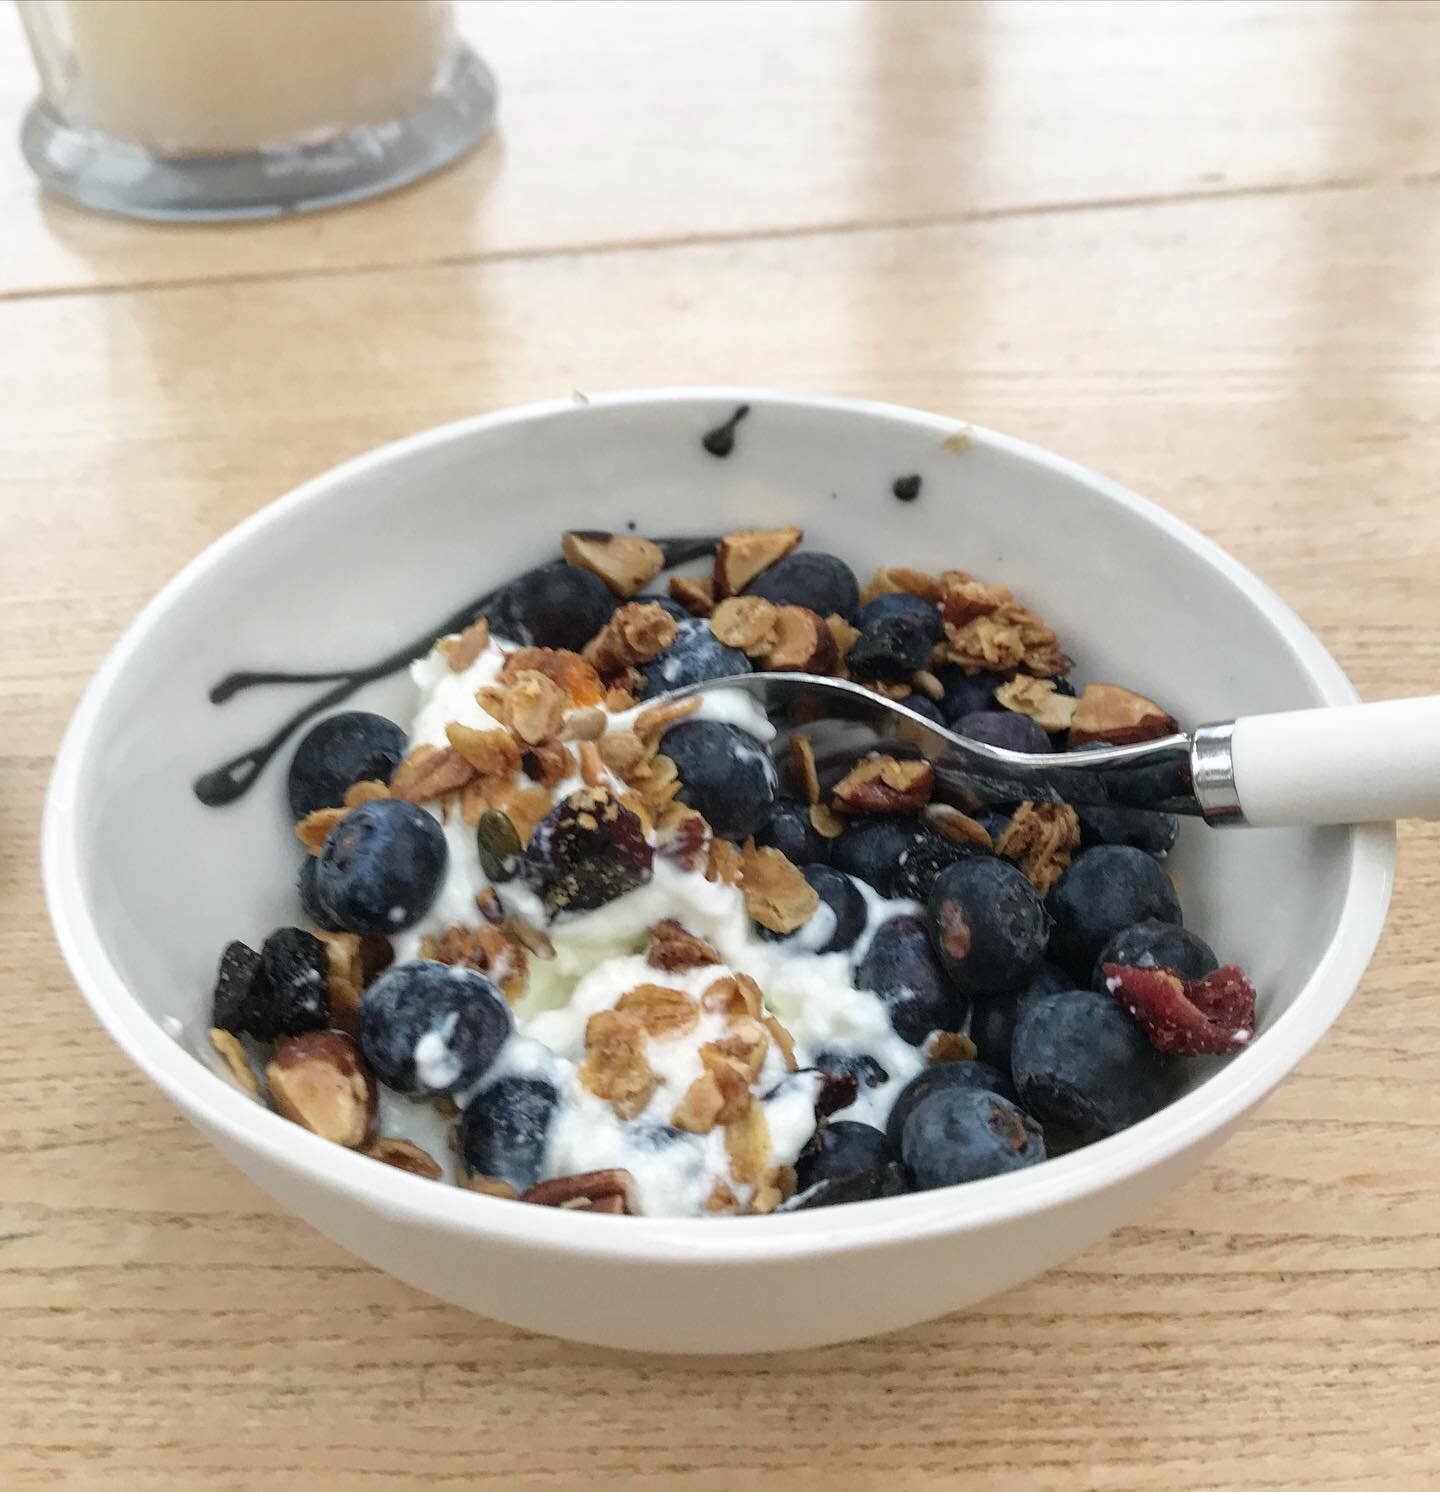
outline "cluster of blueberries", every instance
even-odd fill
[[[681,800],[701,812],[720,836],[774,846],[800,868],[834,918],[823,953],[851,950],[866,929],[867,907],[857,879],[886,897],[915,900],[922,911],[893,917],[876,931],[855,970],[856,984],[884,1001],[897,1034],[913,1044],[969,1026],[979,1060],[936,1063],[903,1088],[883,1129],[837,1118],[820,1127],[798,1162],[800,1192],[788,1206],[815,1206],[951,1184],[1032,1165],[1052,1150],[1116,1132],[1153,1112],[1170,1097],[1177,1068],[1105,989],[1102,964],[1158,966],[1198,979],[1219,965],[1208,945],[1182,927],[1179,901],[1161,863],[1178,831],[1173,817],[1113,809],[1081,809],[1082,850],[1044,900],[1016,867],[982,847],[950,841],[913,816],[859,818],[833,840],[816,833],[806,805],[784,795],[771,757],[746,733],[724,722],[685,720],[665,733],[661,748],[677,764]],[[399,1092],[431,1097],[471,1087],[511,1030],[507,1003],[484,975],[421,962],[386,971],[367,989],[361,1008],[361,1050],[378,1077]],[[417,806],[386,798],[351,810],[300,872],[300,902],[315,927],[359,933],[373,946],[420,920],[443,883],[448,848],[436,819]],[[849,619],[860,633],[846,661],[857,679],[899,681],[927,666],[942,631],[938,607],[912,595],[886,595],[861,606],[855,574],[834,555],[798,550],[760,573],[747,593]],[[240,943],[227,948],[216,993],[216,1024],[266,1041],[328,1024],[324,947],[303,929],[281,928],[257,954]],[[650,878],[650,850],[627,812],[578,824],[559,803],[508,871],[543,894],[560,882],[588,889],[572,907],[598,906]],[[299,745],[288,777],[294,817],[341,803],[353,782],[390,776],[406,751],[405,732],[383,717],[353,710],[321,721]],[[556,1091],[539,1077],[505,1077],[466,1105],[460,1147],[467,1167],[524,1189],[538,1180]],[[590,572],[559,563],[502,596],[490,619],[496,634],[533,646],[579,649],[608,621],[616,600]],[[909,698],[911,707],[979,741],[1023,751],[1051,751],[1053,742],[1036,722],[995,702],[1005,676],[942,668],[943,699]],[[642,696],[750,670],[749,660],[666,599],[679,627],[674,643],[647,667]],[[889,1079],[875,1056],[819,1054],[816,1064],[838,1082],[877,1086]],[[416,1061],[424,1036],[445,1029],[444,1062]],[[1009,817],[998,808],[981,821],[997,839]]]

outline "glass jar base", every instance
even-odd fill
[[[460,48],[440,89],[414,114],[383,124],[358,127],[312,144],[236,153],[160,157],[135,144],[62,122],[41,98],[26,113],[21,130],[22,153],[47,188],[104,213],[150,219],[192,221],[255,219],[312,211],[359,200],[402,186],[448,165],[487,134],[493,125],[498,91],[491,71],[472,49]]]

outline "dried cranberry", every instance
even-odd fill
[[[1156,1050],[1179,1055],[1220,1054],[1246,1047],[1254,1034],[1256,991],[1240,968],[1228,964],[1199,979],[1187,980],[1171,969],[1105,964],[1103,970],[1107,987],[1145,1031]]]
[[[524,852],[521,873],[526,884],[541,897],[550,912],[592,910],[651,880],[653,852],[638,816],[603,789],[581,789],[557,804],[537,825]]]

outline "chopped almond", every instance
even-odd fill
[[[693,615],[699,617],[708,617],[714,609],[715,601],[713,576],[698,577],[676,576],[669,581],[669,595]]]
[[[664,565],[664,554],[658,545],[643,537],[592,531],[571,531],[562,535],[562,553],[567,562],[596,574],[619,598],[628,599],[658,574]]]
[[[1069,749],[1096,742],[1114,745],[1127,745],[1158,738],[1177,732],[1177,721],[1152,700],[1124,687],[1107,684],[1090,684],[1085,687],[1070,720],[1067,741]]]
[[[718,596],[731,596],[743,591],[761,572],[793,550],[803,537],[802,531],[793,526],[771,531],[740,531],[725,535],[716,550],[714,569],[715,590]]]

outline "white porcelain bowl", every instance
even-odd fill
[[[1191,1091],[1132,1130],[1031,1170],[948,1190],[786,1216],[680,1220],[589,1215],[514,1204],[426,1181],[328,1144],[249,1100],[200,1060],[216,957],[224,943],[292,920],[296,851],[284,806],[284,752],[238,804],[207,810],[190,791],[195,775],[252,745],[321,686],[257,689],[215,707],[206,690],[232,668],[321,669],[379,658],[505,576],[552,555],[566,527],[693,533],[793,522],[866,575],[877,562],[959,568],[1008,583],[1058,630],[1082,679],[1120,680],[1159,698],[1190,725],[1247,711],[1349,702],[1355,695],[1336,664],[1282,601],[1209,541],[1117,485],[1038,449],[939,417],[861,401],[724,389],[630,393],[505,411],[429,432],[351,461],[276,502],[204,552],[151,603],[108,658],[77,710],[53,773],[44,831],[45,881],[58,939],[82,992],[119,1045],[225,1155],[280,1201],[360,1257],[445,1300],[523,1327],[598,1344],[650,1350],[737,1352],[810,1346],[892,1329],[965,1306],[1051,1266],[1114,1228],[1195,1168],[1322,1036],[1355,987],[1379,937],[1394,866],[1391,827],[1223,833],[1187,824],[1173,859],[1190,925],[1251,972],[1261,992],[1259,1037],[1230,1062],[1197,1064]],[[407,720],[414,693],[404,672],[370,686],[355,702]],[[699,438],[743,401],[751,406],[726,460],[706,453]],[[897,502],[891,483],[913,473],[924,479],[918,502]]]

